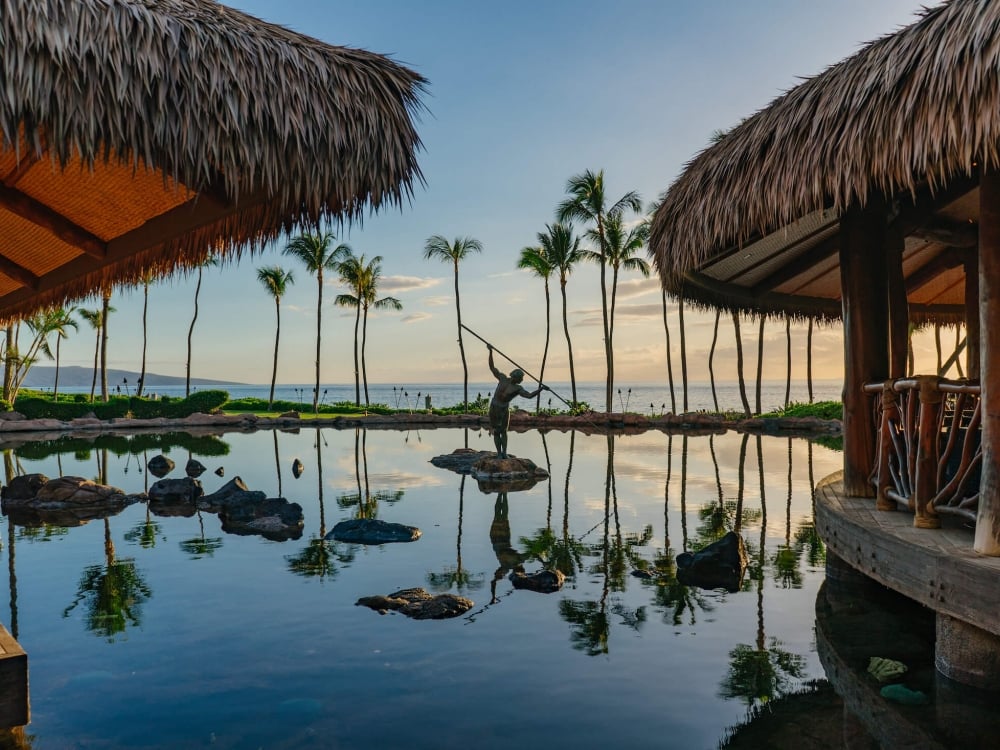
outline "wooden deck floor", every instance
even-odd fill
[[[863,574],[934,610],[951,616],[1000,636],[1000,558],[978,555],[973,550],[973,531],[955,518],[942,517],[942,528],[932,530],[914,528],[912,514],[899,511],[877,511],[873,498],[848,497],[844,493],[840,472],[823,480],[816,489],[816,518],[817,528],[828,549]]]
[[[5,728],[26,725],[30,719],[29,711],[27,659],[25,652],[4,627],[0,624],[0,728]]]

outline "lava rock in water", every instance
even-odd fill
[[[148,462],[147,467],[150,472],[158,478],[162,478],[175,468],[175,463],[169,458],[161,454],[154,457]]]
[[[205,466],[197,460],[192,458],[186,463],[185,472],[189,477],[195,478],[199,477],[207,470]]]
[[[79,525],[83,521],[107,517],[140,500],[139,495],[127,495],[119,488],[99,484],[81,477],[67,476],[49,480],[40,485],[32,497],[16,498],[9,496],[2,498],[3,511],[11,516],[16,523],[38,521],[67,526]]]
[[[160,479],[151,486],[148,492],[149,506],[150,511],[159,516],[174,517],[172,516],[187,517],[193,516],[197,510],[197,502],[203,494],[203,489],[201,484],[198,480],[190,477],[173,479]]]
[[[339,522],[325,538],[339,541],[366,544],[379,544],[399,542],[410,542],[419,539],[422,534],[421,530],[415,527],[373,519],[352,519]]]
[[[692,585],[707,589],[723,588],[732,593],[738,591],[747,565],[747,555],[742,537],[734,532],[728,532],[725,536],[695,553],[682,553],[676,557],[678,581],[685,585]]]
[[[363,597],[356,602],[356,606],[366,606],[382,614],[392,611],[398,611],[405,615],[414,619],[446,619],[461,615],[473,607],[475,602],[464,597],[451,594],[442,594],[434,596],[422,588],[411,588],[398,591],[386,596],[377,596]]]
[[[302,509],[298,503],[292,503],[283,498],[267,498],[259,501],[249,497],[261,493],[247,492],[240,495],[232,495],[219,512],[223,531],[239,535],[260,535],[273,541],[282,541],[301,538],[304,521]]]
[[[657,578],[654,572],[647,569],[635,569],[631,571],[631,576],[637,578],[645,580],[651,580]]]
[[[465,448],[460,448],[455,450],[450,454],[436,456],[430,459],[430,463],[436,467],[448,469],[463,474],[467,474],[471,473],[473,464],[482,459],[495,456],[495,452],[485,451],[481,451]]]
[[[471,473],[475,478],[483,480],[495,480],[502,479],[515,480],[548,478],[548,472],[540,468],[532,460],[508,455],[504,458],[499,457],[495,454],[490,454],[472,463]]]
[[[211,512],[219,512],[225,507],[236,504],[244,505],[258,503],[266,499],[266,493],[259,491],[250,491],[239,476],[236,476],[215,492],[202,497],[198,504],[199,509]]]
[[[300,413],[295,410],[291,410],[282,413],[278,415],[277,419],[292,419],[296,420],[300,419]]]
[[[297,458],[292,462],[292,473],[295,479],[300,477],[304,471],[304,466],[302,462]]]
[[[216,469],[214,473],[219,477],[223,477],[225,473],[224,467],[221,467],[221,466]]]
[[[524,589],[542,593],[552,593],[560,590],[565,582],[565,576],[560,570],[542,570],[530,575],[517,571],[512,572],[509,577],[515,589]]]
[[[18,501],[31,499],[35,497],[42,486],[50,480],[46,475],[38,473],[33,473],[14,477],[9,484],[0,489],[0,496],[3,500]]]

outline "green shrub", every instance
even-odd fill
[[[77,393],[73,395],[73,401],[77,403],[85,403],[89,401],[89,395],[82,393]]]
[[[209,413],[217,410],[228,401],[228,393],[220,390],[209,390],[196,393],[185,399],[160,400],[121,396],[112,397],[108,402],[55,402],[50,399],[33,396],[19,397],[15,403],[15,409],[29,419],[55,419],[66,421],[82,417],[91,412],[98,418],[104,420],[127,417],[130,412],[134,418],[149,419],[161,417],[172,418],[182,418],[197,412]]]

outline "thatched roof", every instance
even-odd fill
[[[1000,3],[980,0],[957,0],[924,12],[915,23],[865,46],[856,54],[799,85],[747,119],[695,157],[669,189],[653,220],[650,250],[668,288],[682,289],[686,273],[692,296],[709,304],[829,317],[840,294],[837,260],[839,217],[854,202],[864,205],[874,193],[886,194],[906,241],[904,264],[907,276],[922,274],[911,288],[911,307],[926,314],[955,312],[962,299],[960,253],[975,245],[978,164],[1000,167]],[[954,278],[933,280],[931,262]],[[698,286],[715,290],[699,294]]]
[[[146,272],[157,274],[198,264],[211,252],[232,257],[281,235],[324,221],[356,220],[365,212],[408,200],[421,176],[415,155],[420,145],[414,123],[424,78],[379,54],[332,46],[207,0],[5,0],[0,10],[0,277],[0,320],[91,293],[110,284],[135,282]]]

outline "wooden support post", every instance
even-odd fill
[[[980,181],[979,299],[981,404],[982,418],[982,468],[974,547],[977,553],[1000,557],[1000,444],[1000,340],[1000,326],[996,323],[1000,318],[1000,171],[984,169]]]
[[[885,380],[888,375],[888,292],[885,255],[886,215],[884,199],[876,194],[863,208],[855,204],[848,208],[841,219],[840,238],[840,262],[845,358],[845,376],[843,396],[844,414],[844,489],[848,496],[872,497],[876,490],[869,481],[875,458],[875,426],[869,400],[863,389],[865,383]]]
[[[940,454],[940,414],[943,395],[938,386],[938,378],[933,376],[920,376],[918,380],[919,384],[919,409],[917,439],[917,451],[915,473],[915,485],[913,489],[914,526],[918,528],[940,528],[940,522],[931,503],[938,490],[938,466]]]
[[[892,381],[885,381],[881,395],[881,416],[879,428],[879,441],[876,506],[879,511],[896,511],[897,503],[886,495],[888,489],[895,489],[890,470],[890,456],[894,455],[895,449],[891,433],[894,428],[893,423],[898,425],[901,421],[898,403],[898,396],[892,385]]]
[[[909,321],[906,285],[903,270],[903,253],[905,241],[898,225],[894,223],[888,230],[886,238],[886,265],[888,292],[889,342],[890,359],[889,364],[889,377],[893,379],[905,377],[908,348],[908,329]]]
[[[6,728],[29,724],[30,716],[28,690],[28,674],[27,657],[24,651],[4,627],[0,625],[0,728]]]
[[[980,376],[980,337],[978,248],[967,251],[964,264],[965,277],[966,335],[966,366],[967,377],[971,380],[978,380]]]

